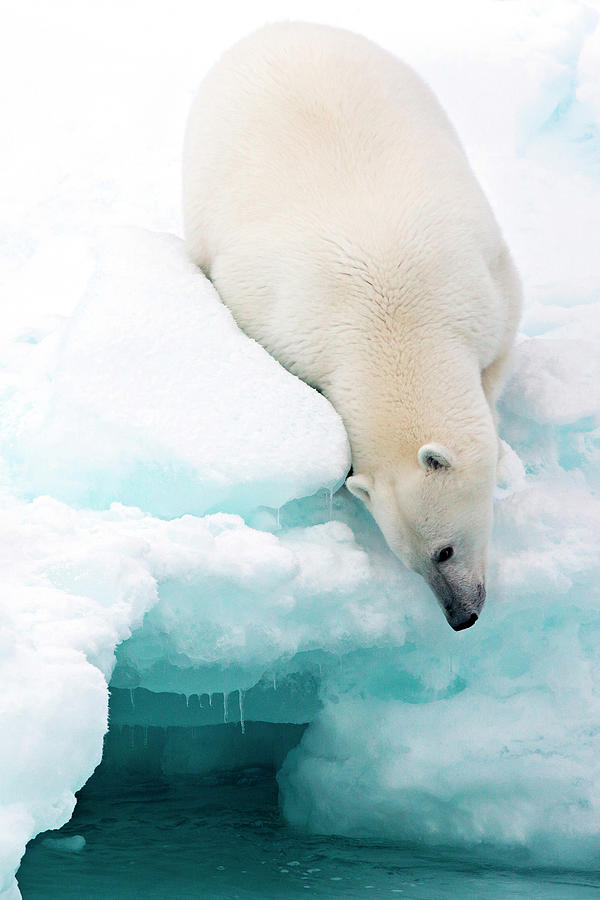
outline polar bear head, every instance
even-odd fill
[[[386,467],[368,474],[360,473],[351,475],[345,482],[350,491],[365,503],[381,530],[392,551],[410,568],[422,575],[432,589],[450,625],[457,631],[470,627],[476,622],[484,602],[487,550],[492,524],[493,490],[495,482],[496,458],[489,452],[461,455],[438,443],[427,443],[420,447],[413,461],[392,468]]]

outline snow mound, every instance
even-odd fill
[[[187,259],[183,242],[175,237],[125,230],[98,239],[89,249],[95,263],[76,313],[40,343],[54,343],[42,384],[36,381],[14,410],[8,455],[28,495],[48,493],[74,504],[102,509],[115,500],[167,517],[213,509],[247,512],[262,504],[278,508],[292,498],[311,494],[322,488],[337,489],[349,468],[349,449],[342,422],[326,399],[283,369],[263,348],[242,334],[204,275]],[[19,335],[26,348],[20,366],[31,369],[45,350],[26,328]]]

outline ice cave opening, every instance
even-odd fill
[[[447,900],[448,896],[476,900],[503,900],[506,896],[547,900],[583,900],[599,887],[593,872],[532,865],[527,852],[480,846],[474,855],[450,845],[426,848],[421,843],[363,836],[359,838],[313,833],[289,826],[281,812],[277,775],[288,752],[298,745],[308,725],[240,718],[239,696],[230,696],[226,715],[224,694],[188,696],[174,693],[155,694],[145,689],[111,688],[109,730],[105,736],[102,762],[78,795],[73,818],[58,831],[43,832],[30,842],[17,876],[22,895],[30,900],[44,900],[60,891],[61,898],[143,897],[148,898],[211,896],[223,900],[261,900],[266,897],[292,898],[306,895],[329,898],[404,896],[413,900]],[[281,690],[288,703],[299,690],[303,700],[294,708],[307,711],[317,698],[315,677],[284,679]],[[265,678],[248,696],[248,710],[261,708],[274,719],[277,685]]]

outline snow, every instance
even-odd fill
[[[77,311],[45,339],[29,329],[17,333],[17,342],[22,342],[20,367],[38,371],[39,344],[52,343],[51,361],[42,345],[47,371],[32,383],[20,403],[14,396],[12,421],[5,422],[5,454],[15,468],[15,478],[31,496],[47,493],[80,506],[103,508],[116,500],[169,518],[189,512],[200,515],[210,509],[250,511],[262,504],[277,508],[293,498],[340,486],[350,465],[348,442],[340,419],[327,401],[276,363],[261,346],[243,336],[204,275],[188,260],[183,241],[173,236],[119,230],[91,241],[86,257],[93,260]]]
[[[69,820],[77,791],[100,761],[107,722],[108,680],[132,696],[130,715],[147,724],[200,715],[202,695],[212,699],[204,721],[312,722],[279,773],[284,812],[293,823],[317,831],[468,847],[470,852],[559,865],[597,866],[600,848],[598,632],[600,416],[600,94],[600,24],[595,3],[407,3],[393,16],[384,2],[341,6],[331,0],[224,6],[209,16],[195,4],[108,3],[97,9],[66,2],[47,5],[30,1],[9,4],[0,55],[8,135],[1,148],[0,279],[0,558],[5,577],[0,606],[0,897],[19,897],[14,875],[29,837]],[[477,628],[451,633],[424,584],[394,560],[364,510],[340,486],[350,461],[341,421],[323,397],[294,378],[238,330],[205,277],[186,260],[180,235],[179,160],[185,117],[199,78],[224,48],[262,22],[286,17],[328,22],[361,31],[404,57],[426,77],[447,108],[492,203],[523,275],[526,303],[514,373],[501,403],[501,435],[509,444],[497,497],[488,600]],[[137,692],[148,705],[135,711]]]

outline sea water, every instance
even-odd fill
[[[600,891],[600,872],[520,867],[513,863],[473,860],[468,853],[449,848],[425,849],[416,845],[305,834],[288,826],[282,818],[274,769],[260,765],[217,771],[202,776],[166,777],[151,765],[135,765],[135,747],[153,748],[159,730],[119,729],[118,742],[133,748],[128,767],[115,765],[116,751],[109,737],[103,762],[80,793],[73,819],[59,831],[43,833],[30,842],[17,877],[24,900],[127,898],[214,898],[270,900],[311,896],[323,898],[410,898],[414,900],[504,900],[511,897],[532,900],[564,900],[590,898]],[[193,743],[192,728],[184,738]]]

